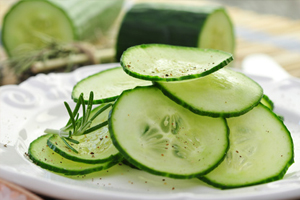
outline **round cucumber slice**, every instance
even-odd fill
[[[65,140],[68,144],[74,148],[77,152],[72,151],[65,143],[60,136],[56,134],[50,137],[47,142],[48,146],[53,150],[62,156],[66,158],[77,162],[90,163],[90,164],[95,163],[103,163],[109,161],[115,160],[119,160],[121,156],[119,152],[112,143],[108,129],[107,125],[90,133],[84,135],[76,136],[72,136],[72,140],[73,139],[79,142],[78,144]],[[106,121],[107,121],[110,110],[111,109],[107,109],[95,118],[89,127],[93,127]],[[91,111],[91,116],[104,107],[101,105]]]
[[[227,119],[228,125],[230,129],[230,148],[224,161],[215,169],[201,178],[204,181],[216,187],[223,188],[230,188],[241,187],[274,181],[283,178],[284,175],[289,167],[294,161],[293,142],[290,133],[280,119],[269,109],[261,104],[259,105],[244,115],[234,118]]]
[[[132,77],[125,73],[122,67],[117,67],[108,69],[95,74],[88,77],[78,82],[74,87],[72,93],[72,98],[76,103],[82,92],[87,103],[89,96],[90,92],[93,91],[94,97],[93,103],[96,104],[114,101],[123,91],[128,89],[132,89],[137,86],[141,86],[152,85],[152,82],[148,81],[142,80]]]
[[[263,95],[263,90],[260,85],[243,74],[232,70],[228,68],[223,68],[207,76],[196,79],[177,82],[156,82],[156,84],[163,92],[167,96],[179,104],[198,114],[214,117],[231,117],[238,116],[247,112],[259,103]]]
[[[127,161],[128,161],[138,168],[153,174],[170,177],[184,179],[190,178],[205,174],[215,168],[223,159],[229,147],[228,138],[229,131],[225,119],[221,118],[213,118],[195,114],[175,103],[164,95],[160,90],[153,86],[138,87],[132,90],[128,90],[123,92],[114,105],[109,118],[109,130],[114,144]]]
[[[127,49],[123,54],[121,58],[121,64],[125,72],[134,77],[146,80],[157,81],[177,81],[195,78],[205,76],[225,66],[233,60],[232,54],[218,50],[208,49],[203,49],[192,47],[187,47],[158,44],[147,44],[143,45],[138,45]]]
[[[41,136],[32,142],[29,147],[28,152],[29,158],[37,165],[43,168],[54,172],[61,173],[67,175],[82,175],[91,173],[96,171],[100,171],[111,167],[121,161],[118,159],[103,163],[97,164],[90,164],[78,162],[71,160],[65,158],[60,155],[49,148],[47,144],[47,140],[53,135],[51,134],[48,134]]]

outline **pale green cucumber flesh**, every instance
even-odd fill
[[[206,48],[217,49],[234,54],[235,44],[235,36],[233,26],[231,21],[224,8],[220,8],[213,11],[206,19],[199,35],[198,43],[198,47],[202,48]]]
[[[127,49],[123,54],[121,58],[121,64],[125,72],[134,77],[146,80],[159,81],[177,81],[195,78],[205,76],[225,66],[233,60],[232,54],[217,50],[207,49],[203,49],[192,47],[187,47],[158,44],[147,44],[143,45],[138,45]]]
[[[152,85],[152,82],[138,79],[130,76],[123,71],[122,67],[117,67],[108,69],[95,74],[88,77],[78,82],[74,87],[72,93],[72,100],[77,101],[82,92],[84,99],[88,99],[90,92],[93,91],[94,97],[93,103],[95,104],[114,101],[124,90],[131,89],[137,86],[141,86]]]
[[[215,168],[223,159],[229,147],[228,138],[228,128],[226,124],[226,120],[222,118],[215,118],[207,117],[195,114],[186,109],[164,96],[160,90],[153,86],[146,87],[138,87],[132,90],[128,90],[123,92],[114,105],[109,118],[109,130],[114,144],[124,157],[128,161],[138,168],[153,174],[170,177],[184,179],[190,178],[205,174]]]
[[[107,126],[103,128],[102,127],[101,131],[95,131],[98,133],[90,133],[85,135],[79,136],[73,136],[72,139],[79,141],[79,145],[66,140],[72,147],[78,151],[77,153],[68,148],[62,139],[57,135],[52,135],[47,142],[48,146],[57,153],[66,158],[78,162],[87,163],[91,164],[104,163],[108,161],[111,161],[115,159],[119,159],[121,156],[118,151],[113,145],[109,136]]]
[[[263,90],[261,86],[243,74],[232,70],[228,68],[223,68],[211,74],[201,78],[184,81],[174,82],[156,82],[156,84],[163,92],[167,96],[179,104],[198,114],[214,117],[229,117],[238,116],[247,112],[259,103],[263,95]]]
[[[230,148],[223,162],[219,166],[209,173],[203,176],[201,179],[210,184],[216,187],[224,188],[230,188],[241,187],[274,181],[282,178],[291,164],[294,162],[293,142],[290,133],[280,119],[269,109],[261,104],[259,104],[256,108],[241,116],[227,119],[228,124],[230,131]]]
[[[32,142],[29,147],[28,152],[29,158],[37,165],[47,170],[66,175],[82,175],[110,168],[119,162],[121,160],[111,160],[113,161],[97,164],[89,164],[77,162],[67,159],[58,154],[48,147],[47,141],[53,134],[47,134],[42,136],[41,136]]]

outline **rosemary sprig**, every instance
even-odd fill
[[[68,112],[70,118],[65,126],[58,130],[52,129],[47,129],[43,132],[53,134],[58,134],[66,145],[69,148],[73,151],[77,153],[79,152],[71,146],[66,140],[73,143],[78,144],[80,143],[76,140],[72,139],[72,136],[77,136],[87,134],[101,128],[109,123],[108,122],[108,121],[98,124],[92,127],[90,127],[94,119],[98,116],[104,111],[109,108],[113,104],[107,104],[100,109],[93,115],[91,117],[91,113],[93,104],[93,100],[94,96],[92,91],[89,96],[89,100],[86,105],[84,98],[83,99],[83,94],[81,94],[73,111],[71,109],[68,103],[64,101],[64,104]],[[79,111],[81,106],[82,108],[82,116],[83,117],[79,118]]]
[[[67,147],[73,151],[78,154],[78,151],[71,146],[66,140],[64,137],[61,137],[62,141],[67,145]],[[77,142],[79,141],[74,140]]]

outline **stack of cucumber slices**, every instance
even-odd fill
[[[181,179],[197,178],[213,186],[221,188],[233,188],[253,185],[281,179],[294,161],[293,143],[291,135],[281,119],[273,111],[274,104],[263,92],[261,86],[248,77],[225,66],[234,59],[230,53],[217,50],[174,46],[159,44],[148,44],[131,47],[124,52],[121,58],[121,67],[117,67],[100,72],[82,80],[73,87],[72,99],[84,107],[84,103],[96,106],[90,113],[98,113],[93,117],[72,118],[75,125],[83,122],[82,118],[92,119],[90,124],[91,130],[80,134],[70,129],[76,129],[77,125],[70,128],[65,127],[56,133],[50,131],[31,143],[28,153],[30,157],[36,164],[49,170],[64,174],[84,174],[106,169],[123,160],[141,170],[157,175]],[[84,100],[92,91],[94,98],[88,101]],[[69,135],[63,137],[61,133],[68,129]],[[107,104],[112,104],[112,109],[108,108]],[[76,105],[75,110],[80,108]]]

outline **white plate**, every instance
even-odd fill
[[[44,170],[32,163],[24,156],[31,141],[42,135],[45,128],[59,128],[64,125],[68,117],[62,101],[72,102],[70,95],[73,85],[84,77],[104,69],[116,66],[119,64],[105,64],[81,68],[71,73],[65,73],[44,75],[40,74],[31,78],[19,85],[0,86],[0,177],[20,185],[35,192],[56,198],[81,199],[179,199],[264,199],[283,199],[300,197],[300,167],[299,163],[300,139],[300,127],[299,123],[300,115],[300,80],[289,77],[283,80],[277,81],[263,75],[248,75],[262,85],[266,94],[274,101],[276,107],[275,112],[284,116],[286,125],[291,132],[295,143],[295,163],[291,166],[283,180],[261,185],[236,189],[222,190],[211,187],[197,179],[185,180],[176,180],[152,175],[123,165],[119,165],[107,170],[83,177],[71,179]]]

